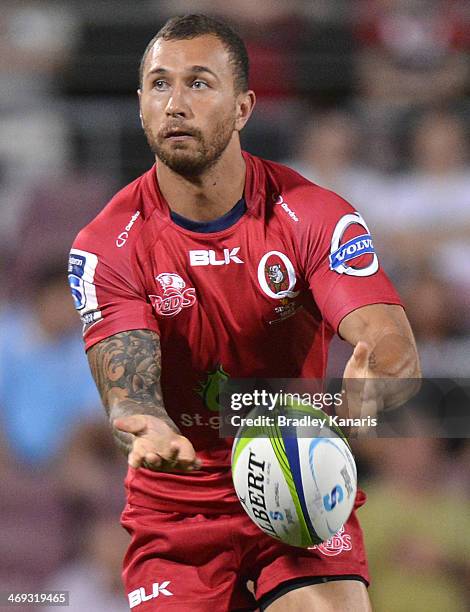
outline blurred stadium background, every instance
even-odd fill
[[[127,536],[117,524],[123,498],[124,460],[114,448],[82,350],[79,325],[64,279],[67,253],[76,232],[97,213],[116,190],[146,170],[153,163],[139,124],[136,90],[138,61],[149,39],[170,15],[202,11],[229,20],[246,39],[251,59],[251,85],[258,94],[258,107],[243,136],[245,149],[291,165],[316,182],[342,194],[364,215],[375,237],[383,265],[400,289],[419,344],[424,374],[429,377],[470,377],[470,75],[470,4],[462,0],[235,0],[141,0],[137,1],[3,0],[0,15],[0,467],[0,591],[71,590],[73,612],[119,612],[127,609],[118,574]],[[467,440],[368,440],[355,448],[369,503],[360,511],[369,547],[375,609],[381,612],[470,611],[470,445]],[[340,371],[348,349],[338,340],[331,355],[331,371]]]

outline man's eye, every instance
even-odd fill
[[[158,89],[159,90],[163,90],[167,88],[167,84],[165,81],[161,80],[158,80],[154,82],[154,88]]]
[[[195,80],[192,84],[192,87],[196,89],[203,89],[208,87],[207,83],[203,81],[199,80]]]

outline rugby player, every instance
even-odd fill
[[[289,547],[264,534],[245,514],[232,486],[230,468],[230,440],[219,437],[214,425],[217,414],[217,383],[230,377],[323,378],[329,341],[335,332],[354,346],[344,377],[412,377],[418,374],[418,362],[412,334],[397,294],[380,267],[365,220],[341,197],[313,184],[289,168],[253,156],[241,150],[239,135],[253,111],[256,96],[248,87],[248,58],[243,42],[228,26],[200,14],[170,19],[148,45],[141,61],[139,99],[142,125],[157,164],[119,192],[75,240],[70,256],[69,276],[75,304],[81,315],[89,362],[117,441],[128,457],[127,502],[121,521],[133,538],[124,561],[123,577],[131,608],[141,612],[152,610],[187,612],[251,610],[369,611],[367,562],[360,528],[354,511],[334,545],[305,550]],[[357,494],[356,508],[364,502],[364,494]]]

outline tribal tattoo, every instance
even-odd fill
[[[119,417],[141,414],[155,416],[165,421],[175,432],[179,433],[178,429],[165,411],[160,383],[161,367],[161,350],[158,334],[149,330],[133,330],[116,334],[94,345],[88,352],[88,361],[103,403],[111,421]],[[132,444],[133,435],[115,430],[113,432],[121,448],[128,454]]]

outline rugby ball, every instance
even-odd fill
[[[340,530],[352,512],[357,490],[357,472],[355,462],[347,441],[339,428],[330,424],[328,416],[323,411],[304,406],[292,406],[287,411],[289,418],[286,425],[285,409],[283,421],[278,419],[279,412],[275,411],[268,417],[257,408],[244,417],[232,447],[232,474],[235,490],[243,508],[260,529],[269,535],[289,545],[305,548],[318,544],[329,539]],[[314,436],[304,437],[306,420],[311,424],[315,421]]]

